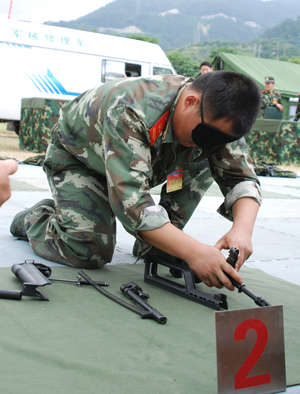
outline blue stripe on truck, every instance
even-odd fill
[[[47,75],[41,76],[43,75],[28,74],[27,72],[27,75],[29,78],[40,92],[44,91],[47,93],[54,93],[72,96],[76,96],[76,97],[81,94],[77,92],[70,92],[66,90],[56,77],[54,77],[52,73],[48,68],[47,71]]]
[[[5,42],[0,42],[1,45],[6,46],[11,46],[23,48],[32,49],[32,47],[27,45],[17,44]]]
[[[42,91],[32,78],[29,74],[26,74],[36,87],[40,92]]]
[[[47,77],[44,77],[40,75],[38,76],[40,80],[41,79],[43,83],[47,86],[51,93],[54,93],[54,90],[50,85],[46,78]]]
[[[52,73],[48,68],[47,70],[47,77],[52,81],[55,86],[59,91],[61,93],[65,95],[76,96],[77,96],[81,93],[74,92],[70,92],[65,90],[65,89],[63,86],[58,80]]]

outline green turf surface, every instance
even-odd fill
[[[68,393],[117,393],[140,393],[155,394],[192,393],[215,394],[217,390],[215,315],[214,310],[167,292],[143,281],[144,264],[108,266],[100,270],[87,272],[95,280],[103,280],[110,282],[109,291],[130,302],[119,290],[121,284],[134,281],[150,294],[149,303],[168,317],[168,323],[162,326],[151,320],[143,320],[136,314],[120,306],[88,286],[79,288],[72,284],[56,283],[40,288],[51,301],[46,301],[24,296],[21,301],[0,300],[1,392],[6,393],[39,394]],[[270,276],[258,270],[243,267],[243,277],[248,289],[269,301],[273,305],[283,305],[286,358],[287,385],[300,384],[299,363],[300,346],[297,333],[300,325],[299,310],[300,287]],[[215,289],[228,295],[229,310],[256,308],[252,300],[243,294]],[[21,283],[8,268],[0,268],[0,289],[22,289]],[[76,279],[78,269],[52,267],[52,277]],[[210,293],[215,292],[202,284],[201,289]]]

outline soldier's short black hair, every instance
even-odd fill
[[[201,63],[199,68],[201,69],[202,66],[207,66],[211,68],[213,67],[211,62],[207,61],[205,61]]]
[[[240,137],[249,132],[255,121],[259,112],[261,105],[261,93],[259,87],[255,81],[243,74],[231,71],[217,71],[219,72],[207,73],[198,77],[191,83],[190,88],[202,94],[204,92],[203,110],[204,114],[211,120],[218,120],[224,118],[233,122],[232,135]],[[201,113],[199,105],[199,114]]]

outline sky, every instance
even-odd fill
[[[38,23],[42,23],[46,21],[72,20],[88,14],[113,1],[114,0],[86,0],[82,1],[74,0],[12,0],[12,7],[11,18],[18,20],[24,20]],[[9,10],[10,8],[11,0],[0,0],[0,21],[8,19]]]
[[[0,20],[7,20],[11,2],[12,1],[12,7],[11,18],[18,20],[24,20],[38,23],[42,23],[46,21],[56,21],[63,20],[67,21],[79,18],[100,8],[113,1],[114,0],[82,0],[84,1],[77,0],[0,0]],[[264,1],[271,1],[269,0],[261,0]]]

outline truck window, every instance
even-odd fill
[[[289,121],[293,121],[294,117],[296,113],[298,101],[300,99],[296,98],[290,98],[289,101]]]
[[[125,66],[125,73],[127,77],[136,77],[141,76],[141,65],[131,64],[126,63]]]
[[[141,66],[139,65],[134,64],[130,64],[123,62],[107,60],[103,60],[102,65],[102,74],[101,81],[103,82],[107,82],[116,79],[126,77],[124,76],[131,77],[136,77],[141,75]]]
[[[125,76],[125,64],[124,62],[120,62],[108,60],[103,60],[102,65],[102,74],[101,81],[103,82],[107,82],[115,79],[122,78]]]
[[[168,68],[154,67],[153,68],[153,75],[171,74],[173,74],[172,70]]]

